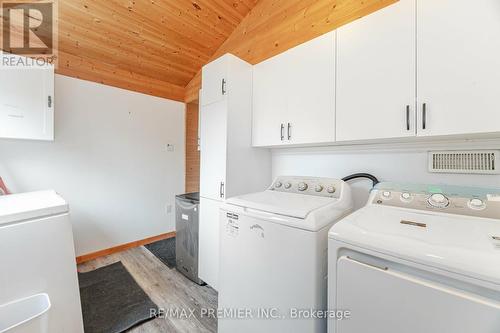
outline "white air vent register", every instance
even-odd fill
[[[474,150],[472,151],[437,151],[429,152],[429,171],[436,173],[457,173],[480,174],[500,174],[500,150]]]

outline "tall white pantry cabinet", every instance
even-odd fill
[[[219,208],[226,198],[248,193],[264,190],[271,182],[271,161],[270,150],[252,148],[252,66],[231,54],[227,54],[202,67],[202,88],[200,92],[200,147],[201,151],[200,174],[200,219],[199,242],[199,277],[216,290],[218,285],[219,257]]]

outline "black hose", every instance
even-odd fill
[[[373,187],[375,187],[379,182],[379,180],[374,176],[370,174],[366,173],[357,173],[348,176],[342,179],[342,180],[346,182],[351,180],[354,179],[361,178],[365,178],[370,179],[373,183]]]

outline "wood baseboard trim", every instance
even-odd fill
[[[177,232],[170,232],[168,233],[162,234],[144,239],[120,245],[110,248],[79,256],[76,259],[77,265],[94,259],[112,254],[123,251],[133,248],[152,243],[158,241],[175,237]]]

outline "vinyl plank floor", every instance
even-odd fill
[[[199,286],[182,275],[175,269],[170,269],[143,246],[100,258],[78,265],[79,272],[87,272],[116,262],[121,261],[137,282],[156,304],[171,314],[147,322],[130,330],[131,333],[162,333],[166,332],[173,333],[191,333],[195,332],[208,333],[217,331],[217,319],[202,314],[202,309],[217,309],[217,292],[208,286]],[[189,315],[187,319],[183,314]],[[194,315],[189,314],[194,311]]]

